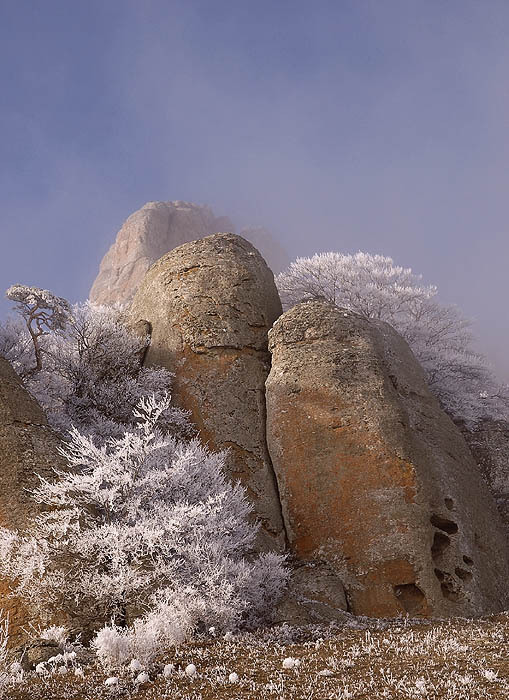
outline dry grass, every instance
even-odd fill
[[[177,668],[168,680],[156,675],[160,668],[152,672],[151,681],[138,688],[128,673],[120,676],[118,685],[110,689],[104,685],[107,674],[94,668],[85,670],[85,679],[78,679],[70,673],[42,678],[31,678],[6,692],[9,700],[99,700],[103,698],[135,698],[140,700],[285,699],[389,700],[436,699],[460,700],[509,698],[509,661],[508,657],[509,613],[475,621],[459,620],[428,623],[406,622],[368,622],[360,629],[346,627],[333,633],[326,629],[307,631],[286,629],[236,637],[230,641],[205,639],[171,650],[160,663],[174,663]],[[281,666],[285,657],[296,657],[301,663],[297,669],[286,670]],[[183,670],[188,663],[195,663],[198,672],[196,677],[188,679]],[[227,678],[234,670],[239,676],[239,683],[231,684]]]

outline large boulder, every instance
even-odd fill
[[[493,500],[460,433],[428,389],[421,368],[405,341],[386,323],[369,321],[358,315],[318,300],[297,305],[279,318],[268,336],[273,365],[266,385],[268,446],[278,481],[285,523],[291,548],[302,561],[326,561],[344,583],[351,613],[376,617],[480,615],[507,608],[508,598],[509,551],[503,528]]]
[[[150,366],[163,366],[174,372],[173,398],[180,407],[189,410],[202,439],[214,450],[229,449],[228,467],[231,478],[242,482],[262,524],[257,546],[262,549],[281,550],[285,543],[278,493],[265,439],[265,404],[264,387],[269,368],[267,332],[282,310],[273,275],[256,249],[244,239],[233,234],[217,234],[181,246],[164,256],[150,268],[128,311],[128,323],[134,328],[150,329],[151,340],[144,362]]]
[[[210,208],[183,201],[169,201],[167,202],[149,202],[127,219],[118,233],[115,241],[102,260],[98,275],[92,286],[90,293],[91,301],[102,304],[126,303],[131,300],[149,267],[164,254],[185,243],[222,231],[233,231],[233,225],[227,217],[216,217]],[[271,263],[279,269],[288,262],[287,256],[274,238],[263,228],[249,228],[242,232],[243,236],[254,243]]]
[[[28,491],[39,485],[38,475],[46,478],[51,477],[53,468],[63,468],[63,459],[58,450],[60,442],[53,430],[49,427],[42,409],[24,388],[18,376],[7,361],[0,355],[0,526],[15,530],[23,530],[37,513],[38,506],[30,496]],[[9,616],[9,627],[12,643],[18,642],[23,637],[22,628],[37,622],[22,601],[9,595],[10,590],[8,581],[2,580],[0,584],[0,606]]]

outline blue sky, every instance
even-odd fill
[[[0,202],[4,218],[0,230],[0,287],[19,282],[45,287],[72,300],[85,299],[101,258],[125,218],[147,201],[181,199],[209,204],[218,215],[229,215],[237,225],[264,225],[275,233],[293,257],[323,250],[384,252],[439,286],[442,300],[458,304],[475,321],[482,347],[504,378],[509,378],[508,260],[509,248],[509,4],[503,2],[367,1],[189,0],[185,1],[4,0],[0,1]],[[9,303],[0,301],[0,313],[5,314]]]

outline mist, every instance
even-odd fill
[[[508,341],[509,161],[507,132],[509,99],[507,85],[509,6],[502,2],[417,3],[392,1],[278,2],[122,1],[75,3],[51,0],[39,4],[22,0],[0,6],[0,77],[2,88],[0,198],[3,216],[0,238],[0,279],[2,290],[16,282],[44,287],[73,301],[85,299],[102,258],[126,217],[148,201],[181,199],[210,205],[217,215],[228,215],[238,227],[263,225],[277,237],[291,258],[328,250],[381,253],[423,275],[425,282],[438,285],[442,301],[457,304],[474,322],[480,345],[503,380],[509,379]],[[1,301],[0,312],[4,317],[11,304]]]

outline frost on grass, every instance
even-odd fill
[[[503,615],[476,621],[456,620],[446,622],[386,621],[365,620],[357,622],[358,629],[346,627],[332,634],[329,627],[283,630],[279,638],[277,629],[235,634],[228,638],[203,634],[190,641],[163,651],[158,658],[144,683],[137,681],[139,673],[132,671],[127,662],[116,674],[109,674],[97,666],[86,669],[84,678],[76,679],[73,674],[60,675],[55,671],[10,692],[9,700],[96,700],[113,696],[104,682],[111,676],[116,677],[114,698],[136,697],[140,700],[235,700],[260,698],[294,700],[375,700],[506,700],[509,695],[509,664],[506,651],[509,638],[509,616]],[[282,667],[285,659],[299,660],[291,669]],[[197,673],[185,673],[192,664]],[[290,637],[300,641],[288,643]]]

